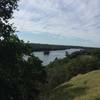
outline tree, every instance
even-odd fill
[[[9,24],[9,19],[11,19],[13,14],[13,11],[18,8],[17,7],[18,0],[0,0],[0,100],[35,100],[39,93],[40,92],[42,83],[46,82],[45,81],[46,75],[44,67],[41,65],[41,61],[37,58],[32,55],[32,49],[29,44],[26,44],[15,35],[14,36],[15,29],[12,24]],[[23,55],[28,55],[29,57],[27,61],[26,62],[23,58]]]
[[[17,8],[17,4],[18,0],[0,0],[0,40],[6,40],[6,42],[15,31],[12,26],[13,25],[8,23],[10,22],[8,21],[11,17],[12,18],[13,11]]]

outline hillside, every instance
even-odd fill
[[[70,81],[63,84],[62,84],[54,89],[53,90],[50,95],[49,94],[48,100],[100,100],[100,70],[98,70],[90,72],[86,74],[81,75],[83,74],[78,75],[70,80]]]
[[[47,82],[44,86],[43,90],[40,95],[40,99],[38,100],[100,100],[100,84],[100,78],[99,80],[100,74],[100,49],[88,49],[83,52],[81,51],[73,53],[62,59],[57,59],[53,62],[48,65],[47,65],[46,69],[47,75]]]

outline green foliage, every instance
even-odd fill
[[[0,0],[0,18],[4,18],[3,19],[5,22],[6,20],[11,18],[13,13],[13,10],[15,10],[17,6],[17,2],[20,0]]]
[[[99,85],[100,81],[100,77],[99,79],[100,75],[100,70],[95,70],[97,71],[93,71],[86,74],[81,75],[83,74],[81,74],[73,78],[68,82],[66,82],[62,84],[59,85],[59,86],[52,90],[52,91],[47,97],[45,100],[99,100],[100,98],[100,83]]]
[[[47,69],[48,77],[48,86],[49,88],[53,88],[62,83],[69,80],[73,77],[77,75],[78,74],[83,73],[81,74],[86,73],[93,70],[100,69],[100,60],[97,55],[99,55],[99,51],[95,54],[94,52],[96,51],[92,50],[91,52],[91,49],[89,53],[89,50],[86,54],[86,52],[82,54],[83,53],[79,53],[77,56],[76,53],[71,55],[68,57],[61,60],[57,60],[54,62],[48,65]]]
[[[12,26],[12,24],[9,24],[8,20],[11,18],[12,18],[13,11],[17,8],[17,2],[20,0],[0,0],[0,40],[2,41],[3,40],[8,41],[10,37],[15,31],[15,30]]]
[[[91,49],[89,53],[89,54],[94,55],[98,57],[100,60],[100,49],[99,48],[97,49]]]
[[[2,100],[1,98],[6,98],[6,100],[30,100],[28,99],[32,100],[36,98],[39,94],[39,93],[41,90],[41,86],[45,81],[46,74],[44,69],[41,65],[41,61],[39,59],[32,56],[32,57],[29,58],[28,61],[26,61],[19,59],[21,60],[15,60],[18,61],[13,63],[9,62],[10,63],[6,62],[5,63],[5,64],[0,63],[0,81],[2,89],[0,91],[1,94],[3,91],[3,95],[0,98]],[[7,94],[8,96],[5,95]],[[12,99],[9,98],[14,98]]]
[[[41,61],[37,58],[32,55],[32,49],[30,45],[28,43],[26,44],[15,35],[14,36],[15,28],[13,28],[12,24],[9,24],[9,19],[12,18],[13,11],[17,8],[17,4],[18,0],[0,0],[0,100],[35,100],[39,94],[41,90],[42,85],[45,81],[46,77],[45,69],[44,68],[41,64]],[[29,57],[27,61],[26,62],[23,58],[24,55],[28,55]]]

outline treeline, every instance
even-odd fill
[[[72,46],[60,45],[54,45],[50,44],[52,45],[48,44],[43,44],[31,43],[27,43],[32,47],[33,51],[46,51],[59,50],[72,49],[73,48],[77,49],[80,48],[78,49],[82,48],[85,49],[89,47],[76,46]]]

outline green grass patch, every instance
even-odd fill
[[[60,85],[54,89],[52,91],[48,97],[48,100],[100,100],[100,70],[96,70],[98,71],[93,71],[86,74],[81,75],[83,74],[78,75],[70,80],[69,82],[65,82],[65,83]]]

